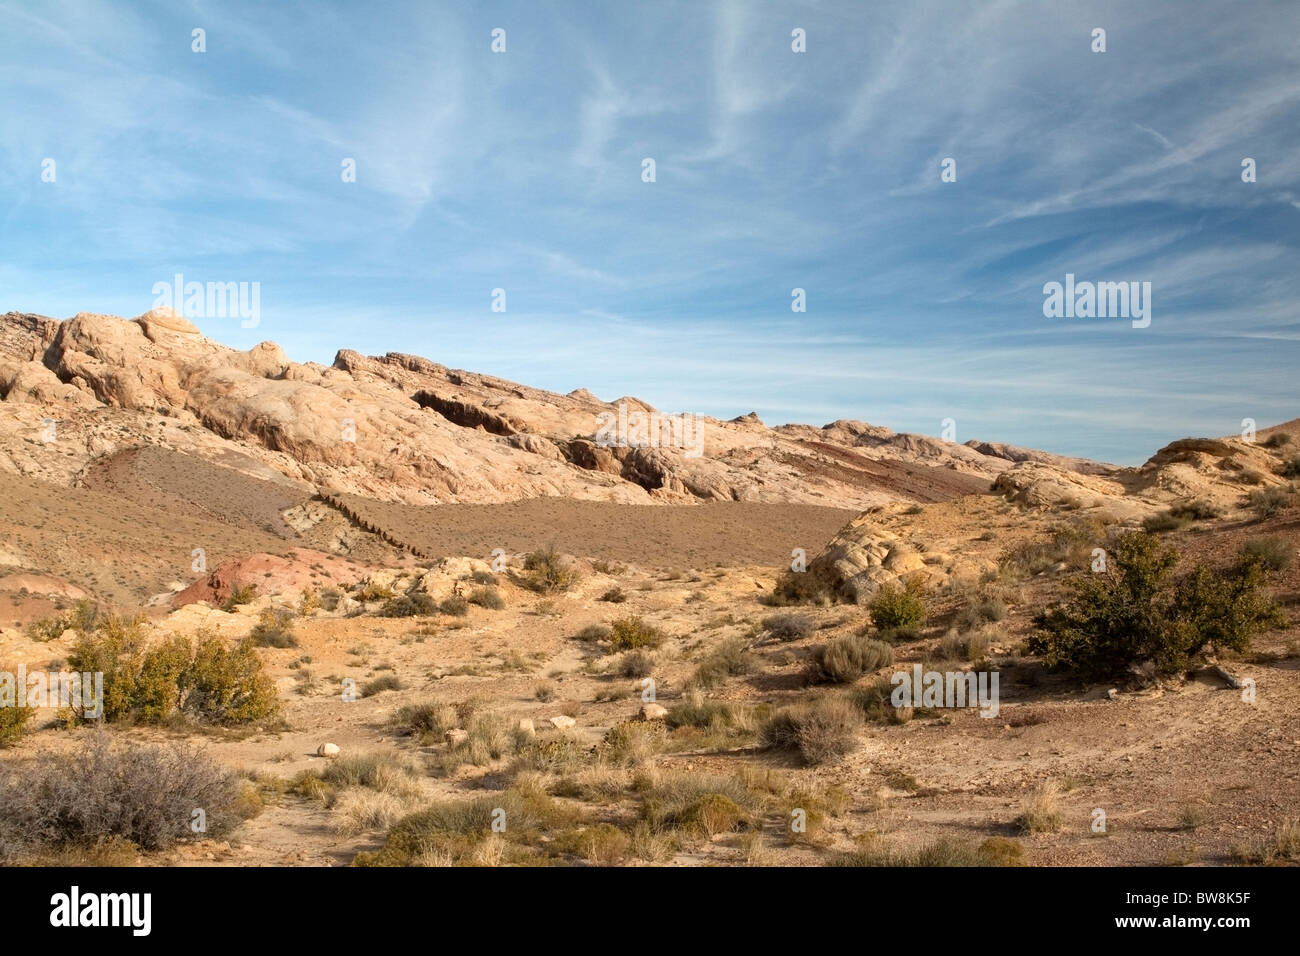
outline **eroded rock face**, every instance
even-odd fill
[[[331,367],[293,362],[271,341],[240,352],[205,338],[192,322],[165,309],[129,321],[90,312],[62,321],[10,312],[0,325],[0,468],[71,482],[97,456],[146,442],[215,460],[235,455],[320,490],[412,503],[495,502],[547,495],[630,503],[685,503],[714,500],[817,504],[855,509],[898,500],[940,500],[980,490],[1012,464],[1005,458],[926,436],[902,435],[860,422],[769,428],[752,412],[728,421],[693,417],[690,447],[669,428],[644,447],[626,437],[600,443],[595,438],[611,418],[637,413],[671,419],[644,401],[626,396],[604,403],[583,388],[559,395],[397,352],[375,357],[340,349]],[[30,446],[47,416],[59,420],[60,461]]]

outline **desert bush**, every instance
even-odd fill
[[[723,641],[703,659],[687,682],[687,687],[709,689],[716,686],[730,676],[740,676],[751,672],[754,668],[754,661],[747,641],[739,637],[733,637]]]
[[[1274,516],[1290,504],[1292,493],[1289,489],[1278,487],[1271,487],[1250,492],[1247,499],[1249,505],[1260,520]]]
[[[765,747],[796,749],[808,764],[818,764],[835,760],[857,748],[862,727],[862,714],[850,701],[840,697],[826,697],[808,704],[779,711],[768,719],[760,729],[759,741]]]
[[[983,632],[965,633],[965,634],[954,631],[946,635],[940,642],[938,648],[940,656],[947,659],[967,661],[977,661],[986,655],[990,644],[989,636]]]
[[[358,585],[354,592],[355,599],[363,604],[379,600],[389,600],[396,596],[390,586],[370,581],[367,581]]]
[[[820,571],[807,571],[803,572],[785,571],[777,581],[771,594],[760,598],[761,603],[771,606],[814,605],[829,605],[836,601],[836,590]]]
[[[627,599],[627,593],[620,587],[615,587],[609,589],[602,594],[599,600],[610,603],[624,603]]]
[[[442,739],[446,731],[459,726],[459,717],[455,705],[433,702],[423,704],[402,706],[391,716],[389,723],[396,731],[418,737],[424,743]]]
[[[54,615],[49,617],[30,622],[24,630],[25,635],[30,641],[46,643],[59,638],[70,625],[67,617],[63,615]]]
[[[21,738],[32,715],[33,711],[27,707],[16,706],[16,702],[0,704],[0,749],[11,746]]]
[[[479,569],[472,572],[469,576],[469,579],[473,584],[486,586],[495,585],[496,579],[496,575],[492,572]]]
[[[483,587],[474,589],[469,595],[467,599],[469,603],[474,604],[489,610],[502,610],[505,606],[505,602],[500,593],[495,587]]]
[[[321,602],[319,594],[315,589],[308,588],[301,591],[300,599],[297,613],[301,616],[309,616],[313,614],[321,608]]]
[[[1001,568],[1014,576],[1032,576],[1049,570],[1061,564],[1068,566],[1079,567],[1086,565],[1096,541],[1104,534],[1104,528],[1095,522],[1080,521],[1075,523],[1055,527],[1045,539],[1023,543],[1005,551],[1001,561]]]
[[[646,623],[639,615],[615,620],[611,626],[610,645],[615,650],[628,650],[659,647],[667,637],[660,629]]]
[[[1293,548],[1285,539],[1278,537],[1248,539],[1243,545],[1240,554],[1241,559],[1257,562],[1265,571],[1274,572],[1287,569],[1292,564]]]
[[[328,612],[332,612],[336,610],[343,596],[341,591],[337,588],[331,587],[327,587],[320,590],[319,597],[321,607]]]
[[[466,599],[458,595],[451,595],[444,599],[438,606],[439,613],[450,616],[462,617],[468,615],[469,604]]]
[[[293,613],[287,609],[267,607],[261,611],[257,622],[249,635],[255,645],[261,647],[289,648],[299,646],[293,631]]]
[[[361,689],[361,697],[368,697],[374,696],[382,692],[400,690],[403,685],[397,675],[387,674],[374,679],[363,685]]]
[[[648,677],[653,671],[653,658],[641,651],[629,651],[620,658],[618,665],[618,672],[621,677],[631,679]]]
[[[537,684],[534,688],[534,697],[539,701],[545,703],[552,701],[557,697],[557,690],[556,685],[552,682],[544,681]]]
[[[575,639],[586,642],[596,643],[609,640],[613,635],[613,630],[606,625],[600,624],[593,624],[585,627],[575,635]]]
[[[705,698],[699,691],[691,691],[669,709],[664,721],[669,728],[687,727],[706,728],[717,730],[748,730],[752,724],[752,708],[745,704]]]
[[[165,849],[181,841],[220,838],[240,824],[243,801],[237,777],[191,746],[152,746],[114,743],[108,733],[95,733],[73,753],[44,755],[38,760],[0,763],[0,805],[6,809],[0,817],[0,860],[36,859],[46,854],[69,851],[85,852],[110,840],[123,840],[149,851]],[[196,835],[190,827],[196,807],[205,811],[206,832]]]
[[[846,635],[835,638],[817,649],[808,669],[807,676],[812,682],[841,683],[852,683],[864,675],[893,663],[894,655],[892,647],[887,643],[864,636],[854,635]]]
[[[101,672],[104,676],[103,716],[107,721],[132,720],[153,724],[180,717],[211,724],[236,725],[273,718],[279,710],[274,684],[264,671],[250,639],[231,649],[217,636],[201,633],[194,644],[184,637],[176,637],[145,651],[139,623],[112,619],[93,635],[84,635],[69,655],[68,669],[80,672]]]
[[[1169,532],[1181,529],[1188,524],[1188,519],[1176,516],[1170,510],[1162,513],[1149,516],[1143,519],[1142,528],[1149,533],[1156,534]]]
[[[535,590],[549,592],[566,590],[576,584],[580,577],[578,570],[566,561],[553,544],[544,549],[528,553],[525,562],[525,570],[531,572],[531,584]]]
[[[1265,448],[1274,449],[1279,449],[1288,445],[1291,443],[1291,436],[1283,432],[1278,432],[1273,434],[1263,443]]]
[[[806,636],[814,629],[815,622],[811,616],[805,614],[783,613],[764,617],[760,623],[767,635],[776,640],[786,642],[797,640]]]
[[[257,596],[256,585],[236,583],[232,585],[231,592],[221,606],[221,611],[230,612],[237,607],[251,603]]]
[[[664,749],[667,731],[664,724],[658,721],[625,720],[614,725],[608,730],[598,746],[596,752],[602,763],[610,766],[625,767],[642,765]]]
[[[1221,517],[1222,511],[1213,504],[1202,499],[1194,499],[1171,506],[1168,513],[1177,519],[1198,520],[1208,520]]]
[[[379,616],[391,618],[426,616],[431,616],[437,613],[439,608],[430,595],[421,591],[417,591],[387,599],[378,612]]]
[[[650,775],[643,784],[642,818],[653,829],[661,831],[679,830],[695,836],[712,837],[720,833],[748,830],[760,824],[764,795],[750,788],[739,777],[688,773],[658,773]]]
[[[1278,473],[1283,477],[1293,479],[1300,478],[1300,456],[1295,456],[1283,464]]]
[[[1074,581],[1072,598],[1035,616],[1037,631],[1029,640],[1030,652],[1042,655],[1048,668],[1077,670],[1092,678],[1119,674],[1131,665],[1150,662],[1159,673],[1173,673],[1186,668],[1190,659],[1208,645],[1219,649],[1246,650],[1253,635],[1283,622],[1280,610],[1259,592],[1265,572],[1258,560],[1242,559],[1228,569],[1215,570],[1201,565],[1175,583],[1171,575],[1178,559],[1175,551],[1163,549],[1149,534],[1131,533],[1119,538],[1106,573],[1089,573]]]
[[[868,605],[873,623],[880,629],[915,627],[923,623],[926,615],[926,607],[921,587],[910,582],[907,586],[885,585],[880,588]]]

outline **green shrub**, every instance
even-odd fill
[[[909,582],[908,586],[885,585],[881,587],[867,606],[876,628],[883,629],[914,627],[922,624],[926,616],[926,607],[920,587]]]
[[[864,675],[894,662],[893,648],[888,644],[868,637],[856,635],[844,635],[834,639],[817,649],[808,671],[808,678],[814,682],[841,683],[852,683]]]
[[[261,647],[289,648],[299,646],[293,631],[293,612],[284,608],[267,608],[261,610],[257,623],[252,630],[250,636],[255,645]]]
[[[31,717],[33,712],[30,708],[17,706],[15,701],[8,704],[0,705],[0,749],[11,746],[21,738]]]
[[[257,590],[255,585],[242,585],[235,583],[232,587],[229,595],[221,606],[221,610],[228,612],[239,606],[251,603],[257,597]]]
[[[139,622],[113,618],[93,635],[84,635],[69,655],[69,670],[104,674],[103,718],[110,722],[130,720],[156,724],[179,716],[210,724],[237,725],[276,717],[279,707],[273,681],[265,674],[250,638],[230,649],[220,637],[201,633],[194,645],[185,637],[174,637],[146,651]]]
[[[611,626],[610,644],[613,650],[632,650],[646,647],[651,648],[659,647],[667,636],[659,629],[645,622],[638,615],[614,621]]]
[[[528,554],[525,561],[525,570],[531,572],[531,585],[536,590],[545,592],[562,591],[571,588],[580,578],[577,569],[565,561],[553,543],[546,548]]]
[[[1216,571],[1201,565],[1175,583],[1171,574],[1178,560],[1175,552],[1163,549],[1151,535],[1130,532],[1119,539],[1106,573],[1089,573],[1074,581],[1071,598],[1035,616],[1036,633],[1029,639],[1030,652],[1042,655],[1048,668],[1077,670],[1090,678],[1117,676],[1132,664],[1151,662],[1160,673],[1173,674],[1187,667],[1191,658],[1208,645],[1222,649],[1247,650],[1251,636],[1283,621],[1280,610],[1258,591],[1265,572],[1258,560],[1240,560],[1230,568]]]

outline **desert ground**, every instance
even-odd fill
[[[718,443],[698,461],[673,448],[602,447],[590,442],[592,410],[609,406],[589,394],[552,395],[406,356],[367,358],[343,351],[331,370],[293,364],[270,343],[240,354],[197,336],[180,317],[152,313],[131,322],[92,314],[63,322],[14,314],[0,319],[0,668],[57,671],[88,660],[112,662],[121,693],[114,715],[95,721],[60,706],[37,708],[0,749],[0,792],[15,795],[41,767],[100,748],[194,748],[215,773],[212,834],[171,818],[147,835],[89,819],[41,843],[14,835],[19,809],[0,809],[0,858],[9,863],[92,862],[126,865],[1169,865],[1282,864],[1300,861],[1300,507],[1293,492],[1300,420],[1241,437],[1178,440],[1132,469],[981,442],[957,445],[853,422],[771,428],[750,417],[706,424]],[[1202,564],[1219,575],[1246,549],[1271,555],[1258,590],[1276,610],[1245,647],[1204,647],[1186,664],[1160,673],[1140,664],[1099,677],[1047,664],[1034,618],[1097,572],[1097,550],[1113,558],[1125,533],[1176,553],[1178,574]],[[227,683],[221,713],[184,674],[141,662],[176,637],[248,654],[267,691],[256,708]],[[999,675],[997,715],[962,706],[892,706],[880,688],[918,663],[927,671]],[[916,598],[906,618],[891,622],[884,596]],[[359,425],[355,442],[334,436],[342,418]]]

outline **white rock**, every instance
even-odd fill
[[[574,727],[577,721],[573,718],[565,715],[560,715],[549,718],[550,723],[557,729],[566,729]]]
[[[652,720],[661,720],[665,718],[668,712],[664,706],[656,703],[644,703],[640,709],[640,718],[647,721]]]
[[[522,718],[519,722],[518,727],[519,731],[531,736],[535,735],[535,728],[534,721],[529,718]]]
[[[322,744],[318,747],[317,754],[319,756],[330,757],[339,755],[340,751],[340,747],[332,742],[327,742]]]
[[[450,729],[445,732],[445,741],[449,746],[454,747],[464,743],[468,740],[468,731],[461,729]]]

